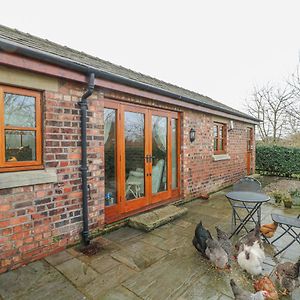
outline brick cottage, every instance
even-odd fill
[[[0,273],[61,250],[81,240],[88,244],[90,236],[101,232],[106,225],[151,208],[180,200],[184,201],[205,196],[209,193],[231,184],[242,176],[253,172],[255,163],[254,128],[258,121],[252,117],[202,95],[161,81],[57,44],[0,25]]]

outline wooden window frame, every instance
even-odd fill
[[[226,154],[227,152],[227,124],[223,123],[215,122],[213,124],[213,139],[214,143],[213,144],[214,150],[214,154],[217,155],[222,154]],[[215,127],[217,127],[217,137],[215,137]],[[220,128],[222,128],[222,137],[220,137]],[[222,142],[223,144],[223,148],[221,151],[220,148]],[[215,138],[216,140],[216,146],[217,146],[215,150]]]
[[[41,100],[41,93],[33,90],[8,86],[0,85],[0,172],[24,171],[29,170],[43,169],[42,160],[42,123]],[[4,93],[9,93],[26,96],[33,97],[35,98],[35,127],[6,126],[4,122]],[[32,161],[27,161],[5,162],[5,130],[33,131],[35,131],[36,160]]]

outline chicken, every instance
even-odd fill
[[[241,237],[237,243],[236,242],[235,248],[238,254],[242,251],[243,251],[244,247],[246,246],[251,248],[254,244],[256,249],[257,249],[259,245],[263,252],[263,245],[261,241],[259,226],[260,225],[256,224],[255,228],[249,232],[245,235]]]
[[[278,223],[275,222],[270,224],[265,224],[260,227],[260,231],[265,237],[269,238],[273,237],[276,230],[278,226]]]
[[[212,263],[218,268],[223,269],[227,267],[228,261],[228,256],[224,249],[221,246],[218,241],[212,239],[208,239],[206,243],[207,243],[207,247],[205,251],[206,256],[207,256]]]
[[[236,250],[239,252],[243,249],[244,245],[249,246],[253,246],[255,242],[258,242],[261,248],[262,246],[260,234],[260,228],[258,224],[257,223],[256,227],[244,236],[239,239],[235,246]]]
[[[200,221],[195,230],[195,235],[193,239],[193,244],[198,251],[204,256],[206,256],[205,251],[207,247],[206,241],[209,239],[212,239],[212,237],[210,233],[207,229],[204,228],[201,221]]]
[[[254,244],[259,246],[252,246],[243,245],[243,250],[238,254],[237,259],[238,263],[243,270],[244,270],[253,276],[254,275],[258,275],[262,273],[262,267],[263,255],[258,250],[257,252],[257,248],[260,248],[258,242]]]
[[[295,264],[290,262],[281,263],[276,266],[275,270],[276,280],[279,284],[284,290],[285,293],[287,294],[291,292],[296,288],[300,286],[300,277],[299,279],[300,272],[299,267],[300,269],[300,256],[298,260]]]
[[[251,252],[254,253],[252,254],[257,256],[261,263],[263,263],[263,262],[265,258],[265,254],[264,249],[262,245],[259,241],[256,241],[251,247],[250,245]]]
[[[262,300],[267,299],[267,298],[269,295],[268,291],[264,291],[264,290],[256,292],[255,294],[250,292],[237,286],[233,279],[231,279],[230,282],[231,287],[234,295],[234,299],[237,300]]]
[[[223,231],[217,226],[216,225],[217,238],[220,245],[225,251],[227,253],[229,265],[231,263],[232,253],[232,244],[226,233]]]
[[[263,277],[259,279],[260,280],[255,281],[254,285],[253,285],[256,291],[260,291],[264,290],[268,292],[269,296],[265,299],[272,300],[277,300],[279,299],[278,294],[276,288],[274,284],[270,278],[266,276]]]

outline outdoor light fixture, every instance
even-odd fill
[[[189,134],[191,144],[193,141],[194,143],[195,137],[195,130],[192,128],[191,127]]]
[[[232,120],[230,120],[229,125],[228,131],[232,131],[234,128],[234,121]]]

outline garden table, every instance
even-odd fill
[[[270,200],[270,197],[267,195],[262,193],[245,191],[234,191],[226,194],[226,196],[229,201],[231,205],[233,210],[233,214],[235,213],[239,219],[240,223],[231,233],[230,238],[234,235],[239,233],[243,228],[248,232],[246,225],[250,220],[256,224],[261,225],[261,215],[262,214],[258,213],[258,218],[257,220],[253,217],[256,212],[259,211],[262,204]],[[241,216],[238,211],[238,208],[246,209],[247,213],[245,217]]]

